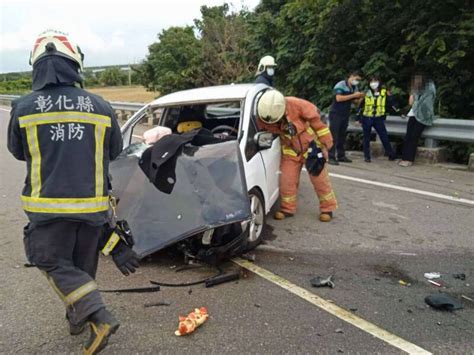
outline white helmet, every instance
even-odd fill
[[[258,102],[257,109],[257,114],[260,119],[265,123],[269,124],[273,124],[279,122],[285,114],[286,108],[286,103],[283,94],[276,90],[267,90],[261,97]]]
[[[276,67],[277,65],[274,58],[271,56],[265,56],[260,59],[260,60],[256,74],[257,75],[259,75],[264,72],[267,68],[268,67]]]
[[[53,55],[61,56],[77,63],[81,71],[83,70],[83,60],[84,56],[79,47],[68,39],[68,35],[62,32],[54,30],[46,30],[38,36],[30,57],[30,64],[33,65],[40,59],[46,56]]]

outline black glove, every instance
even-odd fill
[[[121,272],[127,277],[130,273],[134,273],[139,266],[139,259],[137,254],[132,249],[134,242],[132,233],[128,224],[125,220],[116,221],[116,225],[113,229],[106,223],[104,235],[99,245],[102,252],[105,256],[112,255],[113,261]]]
[[[127,277],[130,273],[134,273],[139,266],[139,259],[137,254],[124,242],[120,241],[116,247],[113,250],[111,254],[114,262],[119,270]]]

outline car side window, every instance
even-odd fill
[[[258,152],[258,147],[254,140],[254,137],[257,132],[257,127],[256,129],[255,123],[253,119],[251,119],[249,123],[247,138],[245,149],[245,154],[247,162],[248,161],[250,161],[253,156],[255,156]]]

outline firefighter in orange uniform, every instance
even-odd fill
[[[280,220],[294,215],[297,208],[297,193],[301,171],[313,149],[320,151],[319,167],[315,173],[312,168],[308,173],[320,202],[320,222],[330,222],[337,207],[337,201],[329,178],[327,166],[324,162],[327,158],[327,151],[333,146],[333,139],[328,127],[320,119],[319,109],[308,101],[294,97],[285,97],[276,90],[267,90],[260,99],[257,106],[258,122],[259,128],[280,135],[281,146],[282,150],[280,186],[281,207],[279,211],[275,213],[275,219]]]

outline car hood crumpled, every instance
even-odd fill
[[[141,258],[198,233],[227,224],[248,220],[251,216],[246,182],[239,147],[235,140],[201,147],[185,145],[177,158],[175,171],[176,177],[174,188],[170,194],[162,192],[152,184],[139,166],[140,156],[148,146],[141,143],[133,144],[126,148],[118,158],[109,165],[114,194],[118,199],[117,214],[119,219],[125,219],[129,224],[135,240],[134,249]]]

